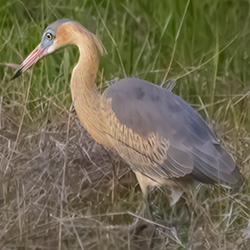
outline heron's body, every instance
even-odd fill
[[[80,58],[73,71],[70,85],[75,109],[82,124],[96,141],[108,148],[115,150],[131,167],[136,174],[143,192],[146,193],[147,185],[162,185],[169,184],[173,187],[179,187],[183,180],[191,182],[194,180],[206,183],[213,183],[217,182],[229,186],[238,186],[241,181],[240,174],[231,157],[221,146],[208,126],[199,114],[187,103],[180,97],[160,87],[146,81],[134,78],[125,78],[110,86],[102,95],[97,92],[95,82],[98,65],[98,49],[102,49],[101,43],[93,34],[76,22],[68,20],[59,20],[48,27],[45,32],[40,47],[48,41],[43,41],[49,32],[55,32],[54,39],[46,49],[48,54],[65,44],[73,44],[79,47]],[[24,69],[28,63],[24,61],[18,72]]]

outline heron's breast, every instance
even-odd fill
[[[144,137],[135,132],[124,124],[119,121],[114,112],[113,112],[109,119],[110,137],[110,141],[112,146],[126,162],[133,166],[140,165],[156,165],[163,164],[165,159],[167,155],[167,151],[169,147],[169,141],[165,138],[160,137],[157,133],[152,133]]]

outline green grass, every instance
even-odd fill
[[[0,181],[0,249],[147,249],[147,243],[153,249],[248,249],[250,242],[250,183],[250,98],[250,1],[193,0],[139,1],[90,1],[80,0],[2,1],[0,7]],[[143,202],[140,191],[134,176],[124,162],[111,155],[92,140],[80,125],[74,112],[70,112],[71,98],[69,84],[71,73],[78,57],[77,48],[69,47],[41,60],[27,73],[14,81],[9,81],[16,68],[40,41],[44,28],[57,19],[66,17],[78,21],[101,38],[107,51],[100,59],[97,83],[102,90],[107,82],[117,77],[137,76],[160,85],[175,84],[173,92],[179,94],[190,103],[197,104],[201,114],[208,120],[229,152],[234,156],[245,181],[242,188],[234,191],[201,185],[192,196],[185,195],[173,208],[169,207],[168,190],[153,190],[150,198],[157,220],[153,222],[143,218]]]

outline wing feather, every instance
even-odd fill
[[[160,153],[157,156],[153,154],[143,152],[142,149],[140,153],[145,156],[138,161],[132,157],[132,153],[125,155],[123,153],[123,158],[130,163],[135,170],[153,178],[169,178],[173,177],[177,178],[182,177],[188,174],[192,175],[194,179],[209,183],[219,180],[224,183],[231,185],[238,183],[240,175],[232,159],[220,145],[213,133],[204,120],[191,106],[180,97],[158,86],[136,78],[125,78],[110,86],[104,93],[105,96],[112,99],[112,109],[120,123],[130,129],[142,138],[148,138],[153,134],[157,135],[158,140],[155,142],[162,151],[161,142],[167,140],[169,144],[165,154]],[[149,158],[149,160],[142,162],[144,158]]]

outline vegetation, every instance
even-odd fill
[[[0,11],[0,205],[0,249],[39,249],[179,249],[249,249],[250,239],[250,107],[250,70],[250,1],[190,0],[143,1],[47,0],[38,1],[24,0],[1,0]],[[140,190],[133,174],[123,161],[115,154],[108,152],[95,142],[81,126],[72,108],[69,84],[70,75],[78,57],[78,50],[71,46],[40,61],[27,73],[14,81],[10,81],[16,67],[40,41],[41,35],[48,24],[65,17],[78,21],[98,36],[103,42],[107,52],[100,60],[97,83],[101,92],[114,77],[137,76],[164,86],[175,86],[173,91],[197,107],[224,143],[225,147],[234,157],[244,178],[244,186],[238,190],[228,190],[215,186],[199,185],[192,195],[186,195],[174,206],[170,208],[167,189],[152,190],[150,200],[154,213],[155,221],[146,220],[143,213],[145,207]]]

